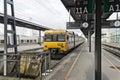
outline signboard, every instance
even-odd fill
[[[66,24],[67,28],[68,29],[83,29],[88,28],[89,24],[88,22],[67,22],[67,26]]]
[[[80,29],[82,23],[78,22],[67,22],[67,29]]]
[[[94,26],[94,21],[91,21],[91,25],[88,23],[90,22],[86,22],[82,21],[83,22],[67,22],[67,23],[66,27],[67,25],[67,29],[84,29],[88,27],[89,27],[89,25],[92,26]],[[102,21],[102,26],[103,24],[102,28],[116,28],[120,28],[120,21],[115,22],[117,21],[104,21],[103,23]],[[115,26],[116,26],[117,27],[115,27]]]
[[[93,0],[76,0],[75,5],[76,5],[75,9],[75,13],[78,14],[85,14],[92,13],[93,9]]]
[[[105,13],[112,12],[120,12],[120,0],[104,0],[104,11]]]

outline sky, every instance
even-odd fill
[[[65,28],[65,25],[64,25],[67,20],[68,22],[68,17],[69,15],[67,11],[63,5],[60,0],[14,0],[15,14],[16,17],[24,19],[30,21],[43,25],[47,26],[53,28],[51,27],[58,28]],[[3,1],[4,0],[0,0],[0,5],[1,3],[0,7],[3,7],[3,3],[2,5]],[[0,12],[4,13],[3,12],[3,8],[0,8]]]
[[[63,5],[60,0],[14,0],[15,15],[18,19],[19,18],[32,22],[48,27],[56,29],[65,29],[66,27],[66,22],[67,22],[69,18],[69,14]],[[0,0],[0,13],[3,13],[3,0]],[[22,34],[21,33],[21,31],[26,31],[26,34],[29,34],[30,30],[22,29],[23,28],[19,29],[18,33]],[[0,28],[0,32],[3,33],[3,28]],[[0,26],[2,26],[1,23]],[[9,8],[8,10],[10,11]],[[10,13],[9,11],[8,13]]]
[[[67,10],[65,8],[61,1],[62,0],[14,0],[15,16],[18,18],[26,20],[32,22],[37,23],[37,24],[52,28],[57,29],[66,29],[66,22],[70,21],[69,20],[69,14]],[[18,34],[23,35],[31,35],[30,32],[31,34],[31,30],[22,28],[17,28],[18,31],[17,32]],[[0,0],[0,13],[3,13],[3,0]],[[3,31],[3,26],[4,25],[0,24],[0,34],[3,33],[4,29]],[[80,35],[82,34],[80,30],[79,29],[77,30],[73,30]],[[110,17],[110,19],[115,18],[114,16],[116,15],[114,13],[112,17]],[[75,21],[72,18],[71,16],[71,21]],[[33,31],[34,33],[36,32],[37,35],[38,33],[37,31]],[[25,32],[24,34],[21,32]]]

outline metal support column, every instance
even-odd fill
[[[88,36],[89,48],[89,52],[91,52],[91,32],[89,28],[88,32]]]
[[[39,43],[41,46],[41,31],[39,29]]]
[[[3,55],[4,61],[4,72],[3,73],[5,77],[7,74],[7,59],[6,61],[7,57],[6,55],[8,51],[7,48],[7,21],[8,23],[7,18],[7,2],[8,1],[4,0],[4,57]]]
[[[18,54],[17,51],[17,44],[16,31],[15,20],[14,9],[14,5],[13,0],[4,0],[4,41],[5,39],[4,48],[4,73],[3,71],[4,75],[4,76],[9,75],[18,76],[19,72],[19,60],[18,62],[19,58],[19,55],[15,55]],[[15,62],[14,60],[15,64],[15,66],[13,72],[12,72],[8,74],[7,70],[8,71],[7,69],[9,69],[7,65],[8,64],[7,57],[7,56],[9,52],[8,49],[11,48],[13,49],[13,53],[15,54],[14,58]],[[11,44],[7,44],[10,42],[8,42],[8,38],[9,34],[13,36],[11,36],[12,43]],[[8,10],[9,8],[7,7],[10,7],[11,12],[12,13],[8,15]],[[8,22],[11,28],[9,31],[8,27]],[[9,4],[10,6],[8,6]]]
[[[101,80],[101,13],[102,15],[101,8],[101,3],[102,5],[101,1],[103,0],[95,0],[95,80]]]

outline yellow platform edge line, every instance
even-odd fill
[[[80,54],[78,54],[78,55],[74,62],[70,68],[67,74],[64,79],[64,80],[68,80],[68,78],[70,75],[73,69],[79,58]]]
[[[65,77],[64,76],[64,80],[68,80],[68,78],[70,75],[72,71],[75,66],[75,65],[77,62],[80,56],[80,53],[79,53],[72,65],[68,71]],[[84,45],[83,44],[83,46],[84,46]],[[81,48],[81,50],[82,50],[82,49]]]

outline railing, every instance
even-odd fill
[[[49,73],[48,72],[52,71],[51,70],[50,64],[51,66],[51,60],[50,53],[49,51],[45,52],[35,51],[24,51],[26,52],[19,53],[19,55],[17,53],[17,55],[13,53],[10,53],[5,56],[7,56],[7,60],[5,61],[7,61],[7,65],[8,71],[7,69],[7,74],[11,74],[14,72],[15,67],[16,63],[19,63],[19,65],[17,65],[19,70],[18,69],[19,76],[16,77],[21,78],[29,78],[27,77],[32,78],[38,78],[39,76],[39,79],[42,79],[42,75],[46,75],[45,76]],[[4,72],[3,71],[3,66],[4,68],[3,63],[5,60],[4,58],[3,60],[4,52],[5,51],[1,51],[0,54],[0,58],[1,56],[0,61],[0,73],[2,76]],[[15,57],[18,56],[19,56],[19,61],[18,58],[16,61]],[[11,77],[17,76],[13,74],[14,75],[10,75],[11,76],[13,76]],[[6,75],[8,76],[10,76],[8,75]]]

